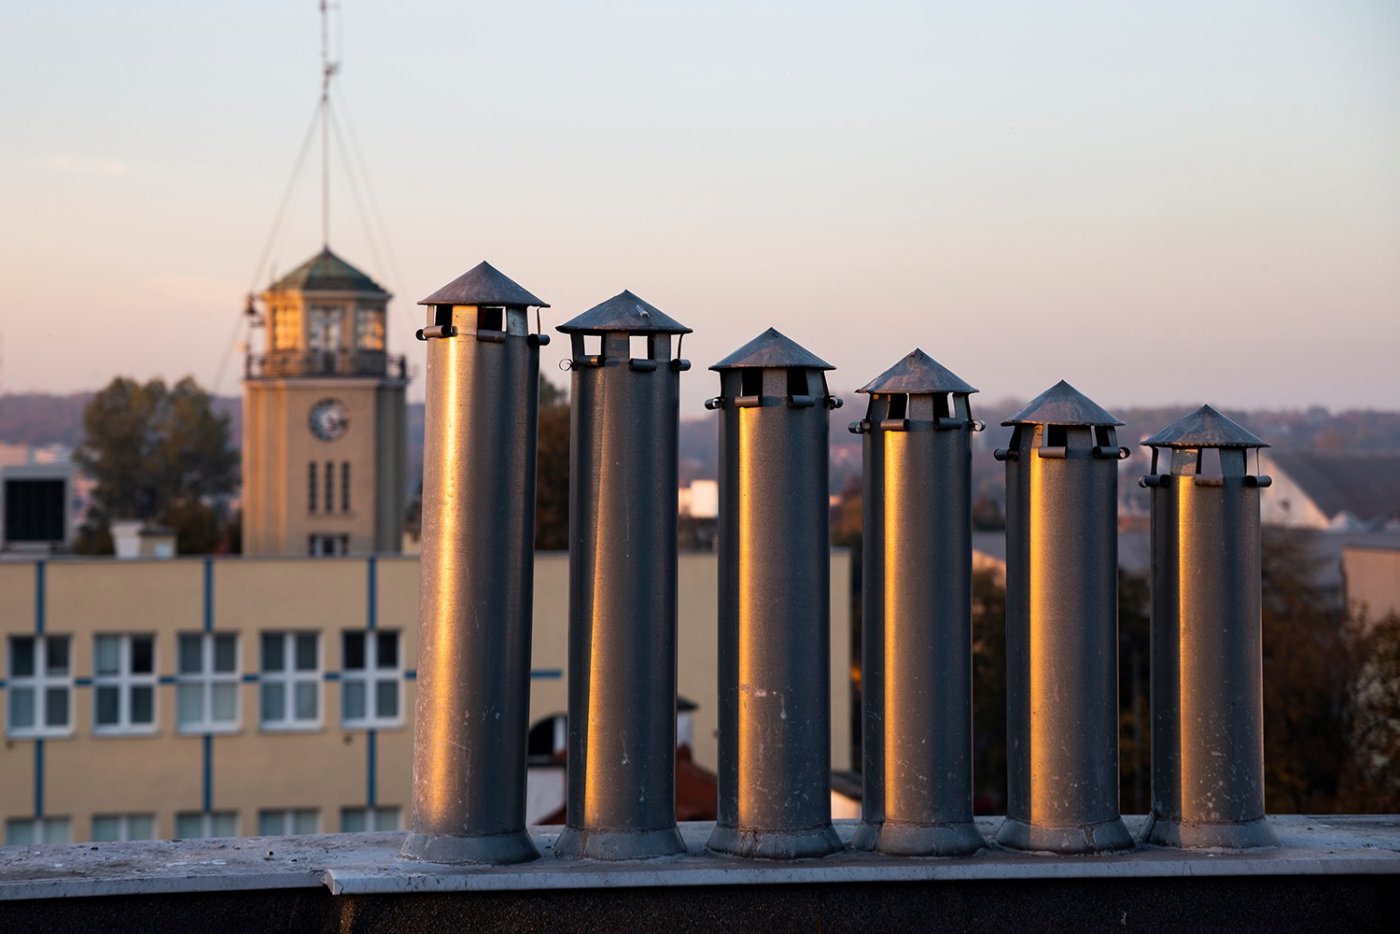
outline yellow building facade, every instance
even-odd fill
[[[396,829],[407,824],[410,806],[419,562],[410,556],[329,559],[255,557],[123,561],[70,559],[0,563],[0,715],[7,729],[0,757],[0,809],[7,843],[47,842]],[[679,561],[679,693],[694,702],[692,746],[696,761],[712,769],[716,762],[716,555],[682,554]],[[568,560],[565,554],[547,553],[536,557],[531,696],[531,724],[545,724],[566,711]],[[831,572],[832,767],[850,769],[850,555],[834,549]]]

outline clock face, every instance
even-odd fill
[[[327,398],[317,402],[311,409],[309,415],[309,425],[312,432],[319,439],[325,441],[334,441],[343,436],[348,428],[349,416],[348,410],[344,403],[336,399]]]

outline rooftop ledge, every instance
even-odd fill
[[[579,889],[984,880],[1039,880],[1273,876],[1400,875],[1400,815],[1271,816],[1281,847],[1248,851],[1192,850],[1144,846],[1127,853],[1059,857],[1013,852],[992,846],[972,857],[944,858],[891,857],[848,850],[826,858],[788,861],[749,860],[712,855],[703,850],[713,824],[705,821],[680,824],[689,852],[682,856],[619,862],[550,858],[558,829],[536,827],[532,833],[543,858],[511,867],[443,865],[398,859],[403,832],[14,847],[0,849],[0,901],[326,887],[332,895],[354,895]],[[1000,818],[978,818],[978,827],[990,842]],[[848,843],[857,822],[837,821],[838,832]],[[1127,816],[1124,820],[1135,834],[1144,817]]]

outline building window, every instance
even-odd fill
[[[348,513],[350,510],[350,476],[351,466],[349,461],[342,462],[341,469],[341,511]]]
[[[308,462],[308,508],[309,512],[314,514],[317,509],[318,500],[317,481],[318,474],[316,461]]]
[[[36,737],[68,734],[72,727],[71,704],[72,690],[70,636],[12,636],[9,641],[8,732],[13,737]]]
[[[396,831],[401,829],[401,810],[397,805],[372,808],[357,807],[353,808],[342,808],[340,818],[340,831],[346,833],[354,833],[380,831]]]
[[[270,314],[273,324],[273,350],[295,350],[300,348],[302,341],[302,320],[300,308],[293,305],[273,306]]]
[[[153,635],[99,635],[95,637],[94,718],[94,731],[98,733],[153,732],[155,728],[155,660]]]
[[[70,820],[66,817],[47,817],[45,818],[16,818],[6,820],[5,845],[63,844],[71,842]]]
[[[342,713],[344,727],[396,727],[401,725],[401,679],[399,663],[399,631],[344,631],[343,636],[342,679]]]
[[[237,638],[235,634],[186,633],[178,635],[177,723],[179,731],[188,733],[225,732],[235,730],[238,725],[238,689]]]
[[[308,537],[308,556],[343,556],[349,553],[349,536],[345,534],[333,535],[313,534]]]
[[[334,511],[334,464],[330,461],[325,461],[325,512],[330,513]]]
[[[320,727],[320,683],[319,634],[312,632],[266,632],[261,635],[261,665],[260,702],[262,727],[268,730],[307,729]]]
[[[258,811],[257,826],[257,834],[263,836],[303,834],[314,834],[319,832],[319,812],[315,809],[267,809]]]
[[[384,314],[382,310],[374,308],[359,308],[356,312],[356,342],[359,350],[379,352],[385,350],[385,331]]]
[[[343,316],[342,309],[335,307],[312,307],[309,312],[308,345],[309,350],[331,353],[341,351],[342,341],[342,324]]]
[[[153,814],[123,814],[121,815],[95,815],[92,819],[91,841],[96,842],[116,842],[155,839],[155,818]]]
[[[224,812],[189,812],[176,814],[176,839],[201,839],[217,837],[229,837],[238,836],[237,811]]]

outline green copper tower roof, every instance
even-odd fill
[[[326,247],[321,252],[282,277],[270,287],[269,291],[286,291],[299,290],[305,292],[330,291],[342,291],[388,294],[386,290],[366,274],[333,253]]]

